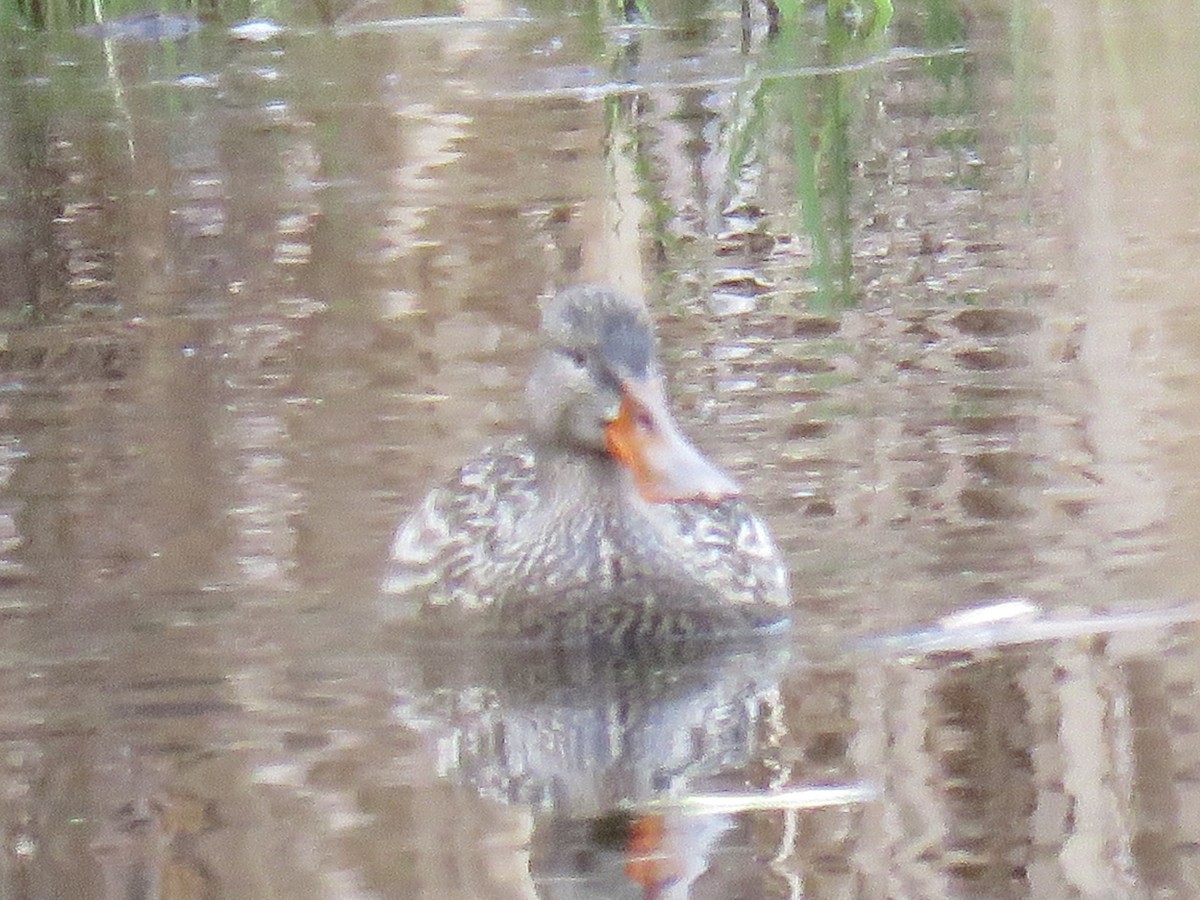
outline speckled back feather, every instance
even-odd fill
[[[646,505],[645,515],[633,527],[624,519],[615,528],[601,508],[550,509],[539,497],[533,449],[526,439],[517,436],[467,461],[446,484],[432,492],[395,534],[384,590],[395,596],[387,601],[394,615],[413,619],[423,611],[462,612],[493,609],[504,631],[528,637],[557,621],[555,639],[591,628],[613,635],[622,621],[627,629],[675,632],[690,629],[744,630],[748,621],[755,626],[764,609],[785,607],[789,598],[787,572],[765,526],[741,500],[731,499],[715,505],[680,503]]]

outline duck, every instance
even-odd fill
[[[765,523],[746,505],[736,482],[701,453],[685,436],[671,413],[651,318],[645,305],[606,285],[578,285],[561,290],[542,306],[539,349],[525,387],[526,430],[468,459],[444,484],[432,490],[395,531],[381,593],[385,616],[419,633],[508,639],[536,644],[633,647],[666,642],[720,640],[787,629],[791,602],[787,567]]]

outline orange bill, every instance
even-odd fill
[[[648,502],[700,501],[714,504],[740,493],[737,485],[698,451],[680,432],[667,409],[661,390],[656,385],[627,382],[623,387],[623,397],[617,417],[606,427],[606,440],[609,453],[630,471],[641,496]]]

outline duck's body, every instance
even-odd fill
[[[397,532],[385,584],[392,612],[465,632],[492,633],[533,641],[622,644],[690,638],[721,638],[784,624],[789,600],[786,569],[764,525],[736,496],[736,486],[681,436],[668,413],[645,309],[608,289],[585,287],[564,291],[546,307],[542,330],[548,340],[531,377],[528,391],[531,419],[530,435],[506,441],[468,461],[446,485],[433,491]]]

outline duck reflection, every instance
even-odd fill
[[[595,653],[521,650],[497,655],[428,653],[411,656],[394,668],[395,716],[428,739],[440,774],[506,806],[519,806],[529,812],[527,887],[542,897],[686,897],[727,835],[738,832],[738,815],[686,804],[705,791],[744,790],[754,785],[746,770],[761,744],[770,739],[779,678],[791,655],[785,646],[767,639],[732,647],[677,645],[615,658]]]
[[[629,897],[662,899],[688,897],[694,882],[709,869],[709,858],[723,837],[736,827],[732,815],[687,816],[676,812],[641,812],[619,810],[587,819],[550,818],[535,829],[529,870],[541,896],[550,900]]]
[[[596,814],[621,803],[637,803],[661,797],[665,791],[684,791],[692,781],[746,762],[765,723],[764,714],[776,697],[778,679],[790,655],[783,643],[760,641],[728,647],[673,645],[612,657],[597,653],[547,648],[522,648],[492,655],[438,651],[409,655],[394,666],[395,715],[431,739],[442,775],[455,776],[493,799],[577,815]]]

